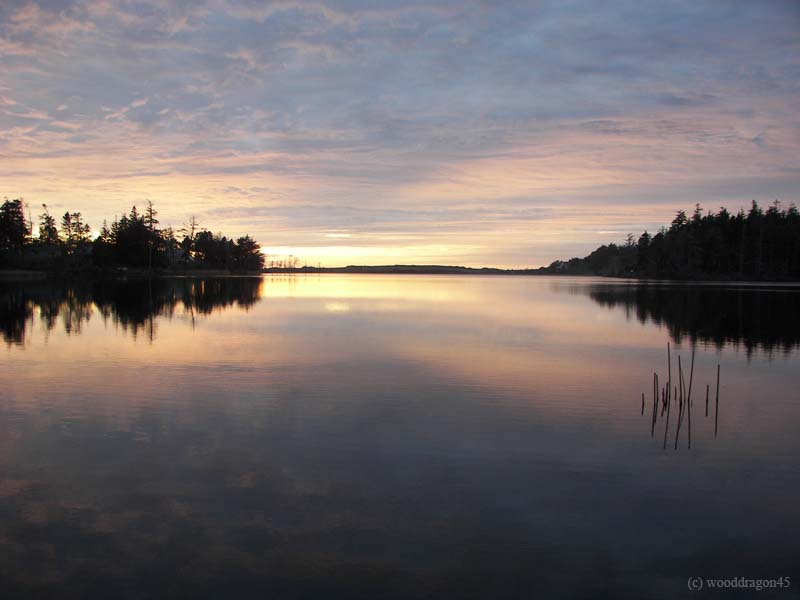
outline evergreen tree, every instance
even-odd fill
[[[9,255],[19,253],[28,240],[30,232],[25,217],[23,204],[20,198],[12,200],[5,199],[4,203],[0,207],[0,251],[5,255]]]
[[[46,204],[42,204],[44,212],[38,216],[40,221],[39,228],[38,242],[45,244],[52,244],[54,245],[59,243],[58,229],[56,225],[56,220],[49,212]]]
[[[62,216],[61,225],[61,231],[64,241],[68,248],[68,252],[72,252],[78,245],[89,240],[90,226],[84,222],[80,212],[75,212],[71,213],[67,212]]]
[[[722,206],[717,213],[711,212],[705,213],[698,203],[690,219],[684,211],[678,211],[670,226],[651,237],[645,231],[635,246],[636,255],[633,274],[646,277],[693,279],[716,278],[758,280],[800,280],[800,215],[793,203],[786,209],[777,200],[765,211],[753,200],[749,209],[733,215]],[[561,273],[610,274],[625,274],[626,252],[630,246],[630,237],[624,246],[602,246],[586,257],[552,265],[548,270]]]

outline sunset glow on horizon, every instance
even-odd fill
[[[668,224],[677,209],[743,208],[754,198],[762,204],[800,202],[800,5],[794,1],[742,2],[622,2],[602,6],[589,2],[331,2],[203,0],[8,0],[0,4],[0,197],[24,198],[35,218],[44,202],[53,214],[80,210],[93,228],[151,200],[163,225],[179,229],[194,215],[202,226],[234,237],[250,233],[270,256],[296,255],[302,264],[329,266],[414,263],[531,268],[590,252],[595,247]]]

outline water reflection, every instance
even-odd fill
[[[505,278],[472,278],[484,280],[477,286],[450,285],[447,278],[430,278],[424,286],[404,285],[403,279],[375,276],[362,278],[272,278],[266,286],[260,278],[169,278],[149,280],[108,280],[89,282],[55,282],[0,283],[0,334],[7,344],[22,344],[27,331],[37,318],[44,330],[53,331],[60,322],[65,333],[79,333],[95,312],[135,336],[143,333],[152,339],[155,334],[154,317],[173,318],[178,311],[191,319],[228,306],[251,307],[262,298],[326,299],[325,312],[344,313],[350,311],[352,302],[373,301],[372,307],[387,311],[407,310],[412,302],[444,306],[456,318],[459,308],[471,312],[478,303],[485,317],[507,320],[509,314],[528,314],[527,323],[536,323],[552,308],[540,305],[537,294],[526,297],[502,297],[512,282]],[[800,286],[702,285],[557,279],[549,284],[553,291],[588,297],[602,306],[624,309],[627,318],[666,328],[672,340],[679,344],[687,340],[717,347],[743,347],[748,354],[755,350],[788,354],[800,344]],[[575,315],[558,325],[564,331],[569,331]],[[591,324],[582,320],[579,327],[586,332]]]
[[[650,322],[667,328],[672,339],[679,344],[687,338],[693,344],[699,342],[721,348],[727,345],[743,346],[749,354],[756,349],[772,352],[789,353],[800,344],[800,287],[788,285],[784,286],[663,284],[642,282],[622,283],[613,282],[563,286],[555,285],[555,289],[567,289],[569,293],[586,295],[602,306],[624,308],[629,318],[634,317],[643,324]]]
[[[105,322],[109,321],[135,336],[144,333],[152,340],[155,335],[155,317],[171,318],[180,310],[193,320],[197,315],[207,315],[216,309],[235,305],[247,309],[260,300],[262,281],[259,277],[226,277],[222,278],[169,278],[126,280],[116,279],[93,281],[63,282],[42,281],[21,283],[0,283],[0,333],[7,344],[23,344],[27,330],[32,327],[37,316],[45,331],[53,331],[60,321],[64,331],[69,334],[79,333],[96,311]]]
[[[691,355],[682,347],[682,365],[692,390],[692,451],[687,453],[689,414],[674,452],[678,405],[673,405],[664,451],[665,414],[652,426],[653,370],[659,369],[658,393],[669,377],[666,361],[667,332],[649,319],[644,323],[596,302],[589,293],[561,294],[564,285],[607,286],[606,280],[496,277],[334,276],[214,282],[180,281],[118,283],[114,290],[73,286],[50,292],[26,285],[9,303],[8,287],[1,296],[26,344],[0,345],[0,594],[5,598],[266,598],[576,598],[677,598],[686,588],[686,576],[703,573],[787,575],[796,566],[800,479],[796,352],[771,359],[725,343],[722,349],[697,344],[692,382]],[[722,364],[719,436],[714,439],[714,376]],[[140,344],[121,323],[123,318],[146,334],[155,322],[156,342]],[[706,385],[712,385],[709,418],[704,407]],[[676,387],[677,359],[673,351],[671,386]],[[214,314],[191,322],[204,309]],[[640,415],[641,392],[649,403]],[[57,308],[48,313],[48,292]]]

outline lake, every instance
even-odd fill
[[[482,276],[334,275],[0,284],[0,587],[3,598],[672,598],[688,596],[687,578],[793,578],[789,589],[765,589],[758,598],[786,598],[800,595],[800,435],[800,286],[741,284],[689,285],[588,278]],[[692,396],[682,412],[678,397],[662,405],[669,343],[673,390],[678,386],[678,356]],[[701,595],[754,597],[751,589]],[[659,379],[653,424],[654,371]]]

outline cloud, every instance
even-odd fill
[[[231,0],[51,0],[36,2],[11,0],[0,4],[0,152],[3,195],[36,196],[49,204],[77,197],[87,205],[75,206],[97,223],[145,197],[155,200],[166,219],[177,222],[196,212],[236,235],[250,231],[265,239],[305,248],[349,238],[325,238],[329,232],[380,243],[371,234],[435,240],[428,248],[480,247],[470,260],[530,265],[575,253],[608,240],[602,232],[664,223],[674,208],[724,201],[735,207],[761,195],[797,201],[800,178],[793,158],[800,153],[800,10],[795,2],[746,3],[644,2],[434,2],[235,2]],[[623,224],[612,214],[620,206],[636,217]],[[597,226],[589,227],[577,215],[591,215]]]

